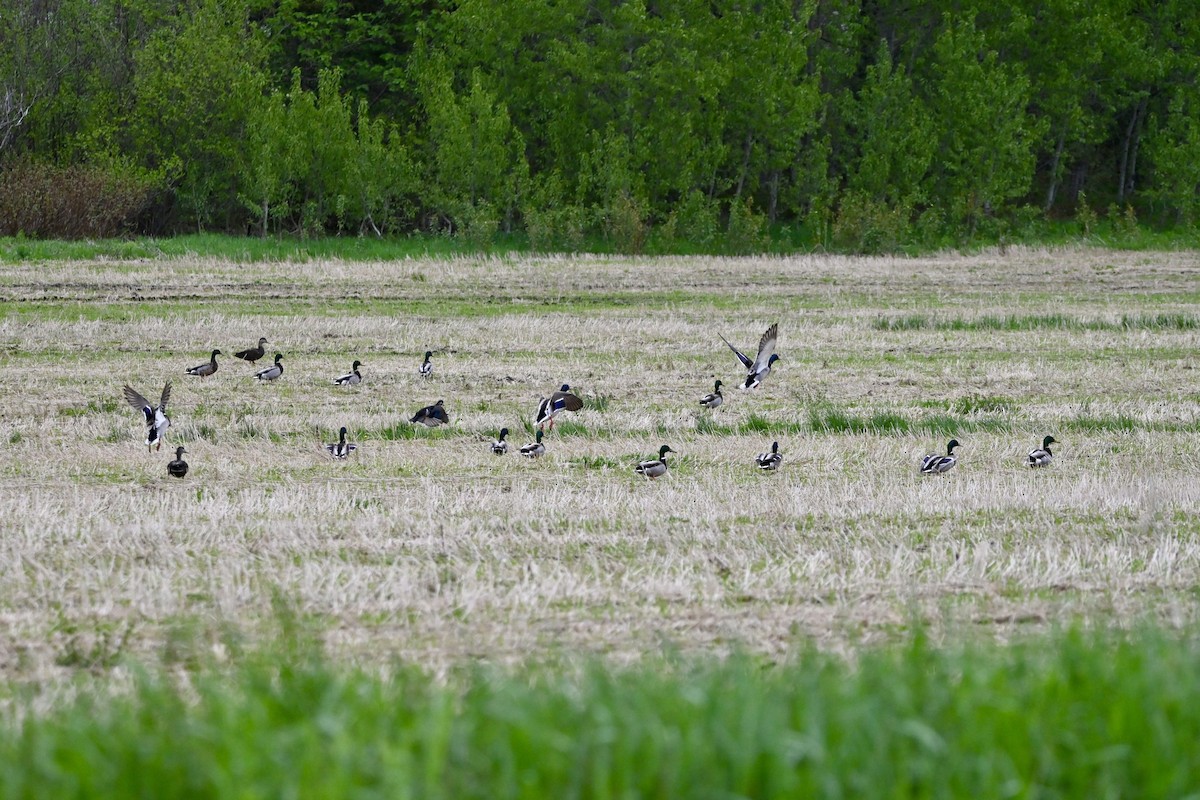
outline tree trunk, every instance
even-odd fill
[[[752,149],[753,141],[753,135],[747,132],[744,148],[743,160],[739,176],[735,193],[735,198],[740,199],[742,194],[748,171]]]
[[[1134,193],[1137,157],[1140,143],[1140,135],[1145,117],[1148,98],[1143,97],[1137,109],[1137,122],[1134,128],[1129,163],[1129,167],[1124,188],[1122,192],[1122,200],[1127,200]]]
[[[1131,159],[1136,157],[1136,146],[1135,142],[1140,132],[1141,117],[1144,111],[1146,100],[1143,96],[1134,108],[1126,127],[1122,144],[1117,196],[1118,205],[1125,203],[1127,187],[1132,186]]]
[[[1051,179],[1043,209],[1043,213],[1048,214],[1053,206],[1056,196],[1060,180],[1060,170],[1061,158],[1065,143],[1066,129],[1066,125],[1064,125],[1057,140],[1050,172]]]
[[[780,171],[777,169],[772,171],[769,183],[769,193],[768,222],[772,224],[776,223],[780,176]]]

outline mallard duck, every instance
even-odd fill
[[[500,430],[498,437],[491,445],[492,452],[497,455],[503,455],[507,453],[508,449],[508,445],[506,438],[509,432],[509,428],[505,427]]]
[[[359,360],[354,360],[352,366],[352,370],[347,374],[339,377],[333,380],[333,385],[358,385],[363,380],[358,368],[363,365]]]
[[[782,461],[783,457],[779,450],[779,446],[776,440],[772,445],[771,452],[760,453],[755,460],[758,467],[764,471],[772,471],[777,470]]]
[[[255,377],[261,381],[273,381],[279,378],[284,373],[284,368],[281,362],[283,356],[277,352],[274,357],[274,364],[270,367],[256,372]]]
[[[947,443],[946,455],[934,454],[925,455],[922,460],[920,472],[924,474],[938,474],[947,472],[956,465],[957,460],[952,451],[961,444],[955,438]]]
[[[209,361],[186,370],[186,374],[190,375],[199,376],[202,378],[212,375],[217,371],[218,367],[216,356],[222,354],[222,350],[216,349],[211,352]]]
[[[535,442],[521,447],[519,452],[523,456],[531,459],[540,457],[546,452],[546,448],[542,441],[544,432],[540,428],[536,432]]]
[[[716,380],[714,386],[713,392],[705,395],[699,402],[699,404],[709,409],[715,409],[723,403],[723,396],[721,391],[722,381]]]
[[[188,463],[182,459],[182,454],[187,452],[183,446],[178,446],[176,449],[175,459],[167,463],[167,471],[170,476],[178,478],[185,477],[189,469]]]
[[[347,429],[344,425],[339,432],[339,441],[325,445],[325,449],[336,459],[344,459],[351,453],[357,449],[356,444],[346,442]]]
[[[570,392],[570,385],[563,383],[559,391],[553,393],[549,398],[545,398],[540,401],[536,415],[536,425],[540,430],[548,422],[552,431],[555,415],[561,411],[577,411],[583,408],[583,403],[581,399]]]
[[[426,351],[424,355],[424,359],[419,368],[419,373],[422,378],[429,378],[432,373],[433,366],[431,362],[432,351]]]
[[[124,397],[131,406],[143,414],[147,430],[145,443],[149,449],[156,447],[161,450],[162,439],[171,423],[166,413],[166,408],[170,398],[172,384],[167,380],[162,391],[159,404],[155,407],[139,393],[127,384],[123,386]]]
[[[256,347],[250,348],[235,352],[234,357],[253,363],[262,358],[265,354],[265,349],[264,345],[268,343],[264,336],[260,338]]]
[[[1052,435],[1045,436],[1041,447],[1030,451],[1027,456],[1027,463],[1029,467],[1036,468],[1048,466],[1052,462],[1053,455],[1050,449],[1050,445],[1059,443]]]
[[[745,390],[757,388],[770,372],[772,365],[780,358],[774,351],[777,343],[778,333],[778,323],[771,325],[763,335],[760,340],[756,357],[752,360],[732,345],[719,333],[720,337],[734,353],[740,362],[748,371],[747,377],[740,387]]]
[[[657,459],[641,461],[635,466],[635,471],[651,479],[655,479],[665,474],[668,469],[666,458],[666,453],[671,452],[675,452],[669,446],[664,444],[659,448],[659,454]]]
[[[410,423],[420,423],[430,427],[435,427],[442,424],[448,424],[449,420],[448,415],[444,408],[444,401],[440,399],[434,404],[423,408],[416,412],[410,420]]]

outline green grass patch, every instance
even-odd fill
[[[521,798],[526,797],[1045,797],[1187,797],[1200,780],[1200,765],[1191,757],[1200,734],[1200,646],[1194,638],[1145,629],[1133,633],[1067,632],[1017,638],[1017,644],[976,643],[941,649],[917,632],[908,643],[860,650],[853,663],[811,649],[779,665],[752,658],[649,658],[632,667],[460,668],[443,677],[400,664],[390,675],[330,665],[301,640],[281,652],[239,654],[233,668],[206,667],[202,649],[181,647],[175,635],[170,650],[193,675],[185,688],[167,669],[137,671],[130,691],[98,696],[84,690],[78,699],[35,712],[33,696],[13,701],[21,721],[0,727],[0,757],[7,796],[135,797],[188,798],[200,796]]]
[[[626,469],[630,468],[630,462],[602,456],[595,456],[585,455],[572,458],[567,462],[571,465],[591,470],[622,469]]]
[[[242,237],[219,234],[191,234],[161,238],[142,237],[131,239],[83,240],[73,241],[28,239],[23,237],[0,237],[0,262],[75,260],[131,260],[190,256],[221,258],[241,262],[302,262],[334,258],[363,261],[458,255],[475,252],[506,251],[513,249],[511,244],[498,239],[494,248],[478,248],[446,237],[432,236],[414,236],[387,238],[350,237],[325,237],[313,239],[286,237]]]
[[[65,406],[59,408],[58,412],[60,416],[71,418],[78,417],[85,417],[95,414],[112,413],[118,410],[122,404],[115,399],[109,398],[100,398],[87,401],[86,405]]]
[[[1200,433],[1200,420],[1141,420],[1125,414],[1102,415],[1081,415],[1065,420],[1061,426],[1062,430],[1083,433],[1132,433],[1141,431],[1167,433]]]
[[[1162,331],[1167,330],[1188,331],[1200,328],[1200,318],[1188,314],[1162,313],[1139,315],[1124,315],[1115,320],[1089,319],[1061,314],[984,316],[967,318],[957,317],[940,318],[922,314],[874,318],[872,326],[875,330],[890,331],[932,330],[939,331],[1022,331],[1045,330],[1100,331]]]
[[[358,438],[377,438],[387,441],[427,439],[446,439],[458,434],[451,426],[442,425],[431,428],[421,424],[414,424],[406,420],[366,433]]]
[[[947,404],[948,410],[960,415],[999,414],[1013,414],[1018,408],[1018,404],[1011,398],[1000,396],[989,396],[973,394],[954,399]]]
[[[1011,429],[1010,420],[994,417],[962,416],[943,414],[929,414],[918,416],[908,416],[890,411],[875,412],[870,414],[855,414],[836,408],[817,407],[809,409],[808,432],[825,435],[858,435],[901,436],[935,434],[941,436],[952,436],[967,432],[999,432]]]

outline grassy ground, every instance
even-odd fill
[[[914,618],[957,637],[1005,638],[1075,620],[1108,627],[1138,620],[1180,626],[1196,619],[1200,557],[1200,403],[1195,356],[1200,330],[1196,253],[1027,250],[917,259],[818,257],[752,259],[480,256],[438,260],[255,262],[188,256],[86,261],[25,261],[0,267],[0,349],[7,378],[0,389],[0,671],[8,686],[49,684],[82,670],[103,671],[127,655],[158,662],[187,641],[213,641],[231,624],[252,638],[282,594],[319,630],[331,657],[363,665],[410,659],[439,670],[475,658],[506,662],[584,651],[619,663],[662,648],[783,654],[808,641],[833,651],[894,639]],[[503,425],[524,445],[538,399],[568,381],[588,404],[549,433],[545,459],[495,458],[486,446]],[[185,444],[193,470],[183,482],[166,477],[167,452],[146,454],[140,420],[119,396],[123,382],[155,397],[167,379],[174,382],[168,445]],[[716,332],[747,349],[777,320],[783,360],[759,392],[738,393],[739,369]],[[284,357],[284,378],[261,386],[249,365],[225,357],[216,376],[202,381],[182,374],[216,347],[228,354],[265,336]],[[963,442],[957,469],[936,479],[916,474],[921,454],[943,450],[951,435]],[[666,479],[648,483],[631,469],[665,442],[680,454]],[[413,430],[404,420],[443,397],[454,421],[448,430]],[[1049,432],[1061,441],[1052,468],[1030,473],[1022,457]],[[346,464],[329,461],[320,448],[345,424],[360,448]],[[777,439],[785,459],[779,474],[758,475],[751,459]],[[720,377],[729,402],[709,413],[695,403]],[[365,384],[345,390],[328,382],[362,360]],[[434,377],[422,382],[416,369],[426,348],[434,351]]]
[[[251,657],[232,669],[200,670],[184,687],[168,673],[135,677],[126,693],[80,699],[0,728],[0,796],[116,798],[262,797],[517,798],[935,797],[1192,798],[1200,781],[1195,742],[1200,734],[1200,651],[1195,640],[1142,631],[1128,637],[1074,631],[1004,647],[990,644],[936,646],[919,634],[910,643],[863,649],[855,665],[809,649],[773,667],[743,655],[723,661],[655,658],[615,670],[591,664],[518,676],[495,668],[455,669],[437,679],[409,665],[381,673],[336,667],[292,645]]]

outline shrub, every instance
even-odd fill
[[[843,196],[833,224],[833,240],[837,246],[861,253],[872,254],[896,251],[910,232],[908,208],[894,207],[862,194],[852,192]]]
[[[532,249],[540,251],[560,250],[577,251],[582,248],[588,221],[587,210],[569,199],[566,184],[559,173],[553,172],[534,179],[521,209],[522,221]]]
[[[0,172],[0,235],[23,234],[30,237],[72,239],[113,237],[128,231],[137,217],[147,207],[153,187],[149,179],[115,167],[79,165],[64,167],[22,161],[11,164]]]
[[[1097,216],[1094,210],[1090,206],[1085,193],[1080,192],[1077,199],[1075,219],[1078,225],[1081,234],[1087,236],[1091,234],[1097,222]]]
[[[677,244],[691,248],[710,249],[717,240],[720,232],[719,223],[719,207],[705,193],[693,189],[683,197],[674,207],[660,231],[661,236],[667,246],[671,247]]]
[[[602,214],[605,236],[615,249],[624,254],[639,254],[643,252],[648,230],[645,211],[639,201],[627,193],[620,193],[613,198],[606,208],[602,209]]]
[[[733,201],[730,206],[724,248],[726,252],[733,254],[750,254],[764,251],[768,248],[770,240],[767,230],[767,221],[764,215],[754,211],[752,199],[747,198],[743,201]]]

